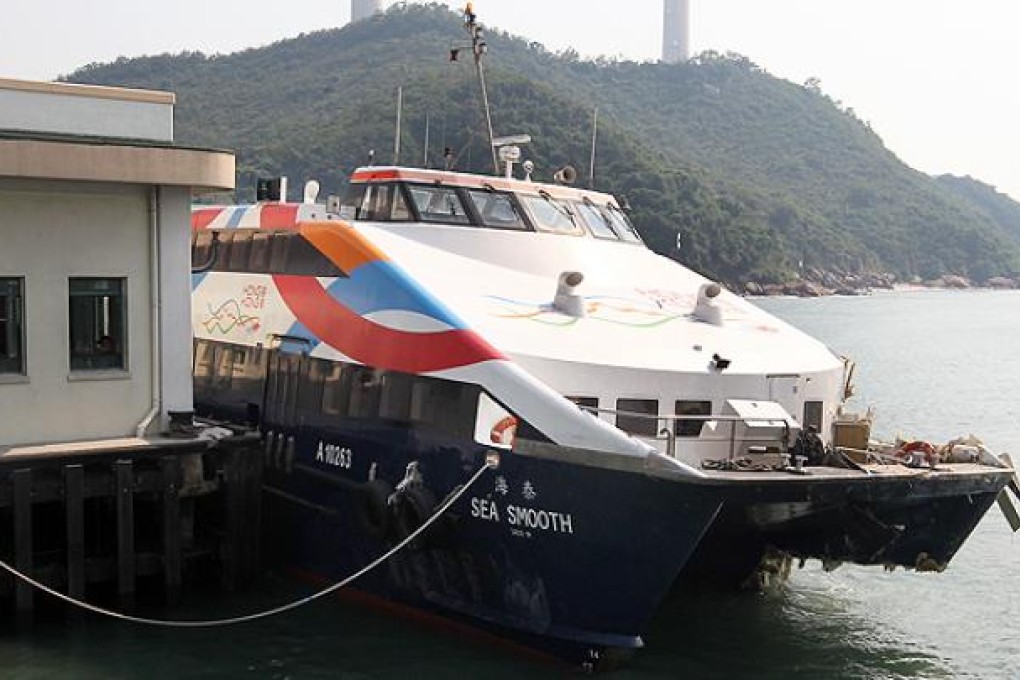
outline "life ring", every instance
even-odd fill
[[[365,532],[374,538],[384,538],[389,534],[391,527],[391,519],[388,502],[394,491],[393,486],[384,480],[376,479],[368,482],[362,487],[357,508],[357,515],[358,523]]]
[[[389,505],[394,537],[400,542],[417,530],[432,516],[436,503],[435,495],[427,488],[419,485],[409,487],[397,492],[390,497]],[[408,547],[412,549],[421,549],[426,546],[427,532],[410,543]]]
[[[492,428],[490,432],[490,441],[495,444],[506,446],[512,446],[515,440],[518,421],[515,416],[508,415],[497,422]]]
[[[905,443],[898,448],[897,453],[898,456],[906,459],[913,460],[916,454],[928,464],[931,465],[937,462],[938,456],[934,446],[927,442],[919,440],[909,442]]]

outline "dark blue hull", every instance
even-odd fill
[[[458,619],[578,662],[614,651],[641,647],[640,634],[721,506],[719,493],[708,487],[653,479],[639,472],[614,471],[500,452],[500,468],[486,472],[423,537],[357,581],[354,587],[405,605]],[[332,581],[342,579],[377,558],[416,528],[438,504],[468,480],[485,462],[486,448],[472,443],[457,443],[404,427],[374,427],[323,432],[301,429],[290,448],[274,435],[268,438],[265,517],[273,536],[264,551],[283,558],[286,564]],[[410,463],[415,462],[423,480],[406,492],[393,493]]]
[[[720,586],[724,588],[759,586],[763,557],[785,555],[795,559],[818,559],[830,567],[845,563],[911,568],[926,571],[942,571],[1010,480],[1013,470],[987,467],[979,470],[938,472],[922,475],[912,474],[826,478],[824,469],[812,469],[814,476],[756,481],[745,479],[713,480],[726,488],[726,503],[678,581],[690,584]]]

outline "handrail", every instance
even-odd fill
[[[736,414],[729,415],[725,414],[667,415],[652,414],[577,404],[578,408],[597,417],[602,413],[632,417],[646,420],[665,421],[663,427],[658,429],[655,440],[666,440],[666,456],[676,458],[676,436],[675,427],[670,428],[669,421],[696,421],[704,423],[715,421],[730,423],[729,436],[723,438],[698,436],[689,438],[705,443],[729,441],[729,456],[731,460],[735,457],[737,440],[736,433],[737,423],[782,422],[785,434],[775,438],[776,442],[782,445],[784,450],[789,446],[788,440],[791,423],[787,418],[762,417],[758,418],[741,416]]]

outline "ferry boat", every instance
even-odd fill
[[[330,581],[356,571],[409,535],[488,461],[499,460],[426,533],[354,586],[400,605],[465,622],[587,664],[640,647],[642,629],[676,584],[706,577],[734,585],[784,569],[795,558],[941,570],[1014,475],[1010,466],[976,444],[941,451],[921,442],[880,449],[843,412],[852,366],[826,346],[677,262],[649,251],[614,197],[597,191],[515,177],[510,165],[504,177],[401,167],[364,167],[352,173],[346,196],[318,203],[312,190],[302,204],[266,200],[250,206],[198,207],[193,212],[193,310],[196,413],[203,417],[251,424],[264,434],[266,511],[279,531],[271,546],[294,566]]]

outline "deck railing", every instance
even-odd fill
[[[766,418],[750,418],[734,414],[661,415],[598,407],[577,405],[597,418],[602,414],[630,417],[645,420],[654,420],[656,435],[650,438],[666,442],[666,455],[676,459],[677,439],[701,443],[724,442],[728,444],[728,459],[735,459],[738,445],[737,426],[741,423],[769,423],[782,422],[783,429],[781,435],[774,437],[756,437],[741,439],[738,443],[753,442],[762,448],[762,453],[767,452],[770,444],[775,445],[777,453],[786,454],[791,444],[790,433],[794,424],[788,419]],[[677,421],[698,422],[702,423],[702,432],[695,436],[677,436],[676,431]],[[704,436],[704,427],[716,422],[728,423],[728,434]],[[632,436],[642,437],[647,436],[630,432]]]

